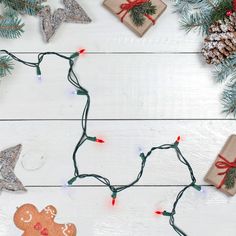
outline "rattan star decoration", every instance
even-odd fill
[[[87,14],[83,9],[78,3],[76,0],[63,0],[63,3],[65,7],[64,9],[60,8],[59,8],[52,13],[51,10],[50,6],[45,6],[38,14],[41,19],[41,22],[40,22],[42,30],[43,35],[46,42],[50,42],[49,41],[59,27],[63,22],[70,23],[77,23],[86,24],[91,22],[91,20]]]
[[[23,185],[19,179],[16,176],[14,172],[15,167],[17,162],[22,148],[21,144],[18,145],[13,147],[11,147],[0,152],[0,191],[4,189],[6,190],[15,191],[26,191],[25,187]]]

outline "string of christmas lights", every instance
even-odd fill
[[[201,186],[196,185],[196,179],[194,175],[192,167],[183,155],[180,150],[178,146],[180,141],[180,136],[173,144],[164,144],[156,147],[152,147],[149,152],[140,154],[141,160],[141,167],[135,180],[130,183],[126,185],[118,186],[112,185],[109,179],[100,175],[94,174],[80,174],[77,161],[77,154],[82,145],[87,141],[102,143],[104,143],[104,140],[88,135],[87,132],[88,117],[90,106],[90,96],[88,90],[82,87],[74,71],[74,66],[76,58],[81,54],[85,52],[84,48],[68,57],[59,53],[53,52],[38,53],[38,62],[29,62],[22,60],[6,50],[0,50],[0,53],[6,54],[14,60],[23,64],[27,66],[36,68],[36,73],[39,79],[41,79],[41,71],[40,66],[43,60],[46,55],[52,55],[57,56],[66,60],[69,62],[69,68],[67,78],[70,83],[75,87],[77,91],[77,95],[84,96],[87,98],[82,115],[81,121],[82,131],[83,131],[81,136],[73,151],[74,176],[68,182],[69,185],[71,185],[78,179],[90,178],[94,178],[105,185],[111,190],[112,204],[114,206],[116,202],[117,194],[133,186],[138,183],[141,178],[143,174],[148,157],[156,150],[161,150],[174,149],[176,153],[177,157],[180,162],[186,166],[190,174],[191,182],[182,189],[177,195],[176,199],[173,204],[172,210],[170,212],[166,211],[156,211],[155,213],[159,215],[163,215],[169,217],[169,223],[178,235],[187,236],[180,228],[175,225],[175,221],[176,209],[179,202],[186,190],[192,187],[201,192]]]

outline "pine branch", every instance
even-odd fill
[[[220,82],[220,83],[227,80],[228,78],[231,82],[235,79],[236,61],[236,55],[235,53],[231,55],[231,56],[224,60],[219,64],[215,66],[215,71],[213,72],[216,82]]]
[[[12,69],[13,69],[13,65],[12,60],[10,57],[6,56],[0,56],[0,78],[3,77],[4,77],[9,74],[10,74]]]
[[[0,4],[4,5],[6,9],[3,14],[3,15],[0,16],[0,37],[12,39],[12,38],[16,38],[20,37],[23,32],[23,27],[24,25],[21,20],[18,16],[18,14],[22,14],[35,15],[42,9],[42,5],[41,4],[46,0],[0,0]]]
[[[24,25],[18,17],[7,17],[1,16],[0,19],[0,37],[12,39],[12,38],[16,38],[20,37],[23,32],[23,27]]]
[[[147,2],[143,4],[135,7],[130,11],[130,16],[132,20],[136,26],[142,26],[144,23],[146,19],[145,15],[154,15],[156,12],[156,6],[151,3],[153,2]]]
[[[20,13],[20,14],[37,15],[40,10],[42,9],[42,5],[40,4],[45,0],[0,0],[0,3],[4,4],[5,6],[14,10]]]
[[[224,18],[226,14],[227,10],[233,10],[233,1],[231,0],[224,0],[220,2],[217,6],[212,13],[210,17],[211,19],[211,23],[209,24],[213,24],[213,23]]]
[[[226,115],[232,114],[235,118],[236,116],[236,82],[232,82],[234,83],[228,83],[226,86],[225,90],[224,90],[221,98],[223,106],[224,107],[222,112],[228,114]]]
[[[226,113],[226,115],[232,114],[235,118],[236,116],[236,53],[230,56],[230,57],[226,59],[221,63],[215,66],[214,79],[215,77],[216,82],[227,82],[226,86],[222,94],[221,99],[223,106],[223,113]]]
[[[235,185],[236,173],[236,168],[231,168],[226,174],[226,176],[225,183],[224,183],[226,188],[228,189],[232,189]]]
[[[2,18],[7,18],[7,17],[11,18],[15,18],[18,17],[19,14],[14,10],[10,8],[6,7],[5,10],[2,15]]]
[[[221,3],[225,1],[227,2],[227,4],[232,0],[176,0],[174,5],[176,10],[180,15],[181,19],[180,21],[181,23],[181,28],[188,32],[192,30],[198,30],[200,33],[205,34],[208,32],[208,28],[212,23],[212,18],[216,18],[222,16],[223,11],[219,14],[216,12]],[[232,2],[231,5],[232,7]]]
[[[193,31],[197,31],[202,34],[206,34],[210,25],[209,24],[209,20],[208,16],[205,15],[201,12],[197,12],[195,13],[190,15],[186,14],[183,14],[180,21],[181,29],[185,30],[187,33],[193,30]]]

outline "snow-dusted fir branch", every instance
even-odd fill
[[[4,77],[12,72],[10,71],[13,70],[13,64],[12,59],[8,56],[0,56],[0,78],[3,77]]]
[[[236,54],[232,54],[229,58],[226,59],[221,63],[217,65],[215,65],[214,77],[217,83],[218,82],[224,82],[228,80],[230,80],[232,83],[232,79],[233,81],[234,79],[236,68]]]
[[[7,38],[16,38],[20,37],[23,32],[23,29],[24,25],[21,20],[13,10],[9,9],[8,8],[0,17],[0,37]]]
[[[226,87],[225,87],[221,97],[221,99],[223,107],[223,113],[226,113],[227,115],[232,114],[235,118],[236,116],[236,53],[235,53],[230,56],[230,57],[226,59],[221,63],[215,66],[214,79],[215,77],[216,82],[224,82],[226,83]]]
[[[181,28],[188,32],[192,30],[198,31],[203,34],[207,34],[209,26],[215,21],[222,18],[222,14],[226,15],[225,14],[225,11],[228,10],[229,6],[231,7],[232,5],[232,1],[230,0],[175,0],[174,3],[175,11],[179,13],[180,17]]]
[[[229,82],[226,87],[224,91],[223,90],[222,98],[221,98],[223,106],[223,111],[221,112],[228,114],[226,115],[232,114],[235,118],[236,116],[236,81],[232,82]],[[236,78],[236,73],[235,76],[234,74],[235,78]]]
[[[42,7],[41,3],[45,1],[43,0],[0,0],[0,4],[1,2],[4,6],[14,10],[19,13],[21,14],[36,15],[40,11]]]
[[[207,31],[209,27],[209,20],[207,15],[205,15],[199,11],[199,12],[192,13],[191,15],[190,15],[186,13],[182,13],[181,19],[180,21],[181,29],[185,30],[187,33],[191,31],[197,31],[202,34],[206,34]]]
[[[42,5],[41,5],[44,0],[0,0],[0,6],[4,8],[3,13],[0,17],[0,37],[7,38],[16,38],[20,37],[23,32],[23,27],[24,25],[21,20],[20,15],[37,15],[40,10],[42,9]]]

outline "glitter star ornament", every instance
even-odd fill
[[[76,0],[63,0],[63,4],[65,5],[65,9],[59,8],[53,12],[55,13],[52,14],[50,6],[45,6],[38,14],[41,19],[41,26],[43,35],[47,43],[49,41],[59,27],[63,22],[70,23],[79,23],[86,24],[91,22],[91,20],[83,9],[78,3]]]
[[[6,190],[15,191],[26,191],[25,187],[23,185],[19,179],[16,176],[14,172],[15,166],[17,162],[22,148],[21,144],[18,145],[13,147],[11,147],[0,152],[0,191],[4,189]]]

